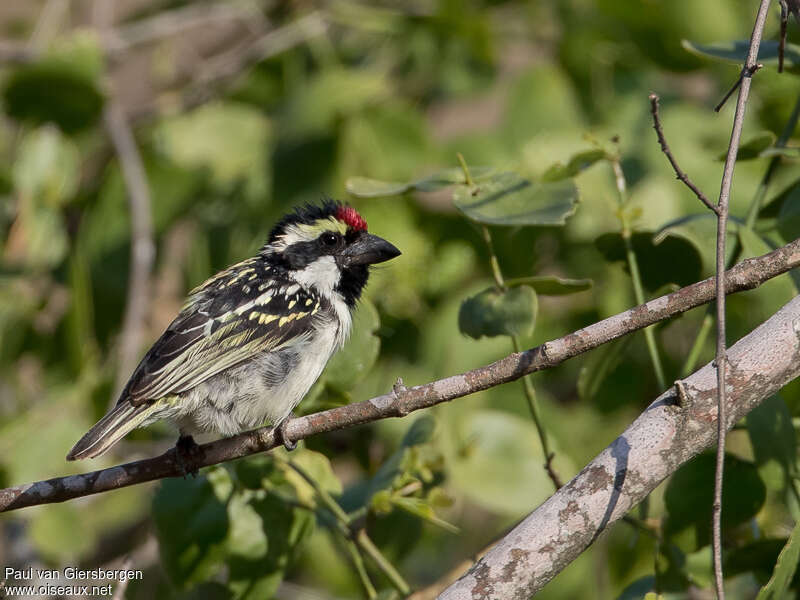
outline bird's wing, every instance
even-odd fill
[[[312,320],[323,316],[322,299],[288,280],[259,285],[263,274],[256,272],[257,277],[251,280],[249,272],[241,275],[242,268],[249,268],[247,260],[216,276],[195,290],[184,308],[144,357],[129,381],[120,399],[136,405],[188,390],[215,375],[260,353],[276,349],[307,337],[310,333]]]

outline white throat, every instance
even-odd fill
[[[326,255],[315,260],[302,269],[290,272],[290,276],[298,283],[306,289],[314,288],[325,297],[330,299],[333,295],[335,286],[339,283],[341,275],[340,269],[332,256]]]

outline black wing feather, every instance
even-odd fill
[[[270,274],[270,267],[254,259],[248,259],[215,276],[193,291],[184,308],[143,358],[121,395],[119,402],[127,401],[137,405],[188,390],[212,376],[263,352],[275,349],[310,332],[312,320],[324,317],[330,307],[325,300],[276,273]]]

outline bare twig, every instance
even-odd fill
[[[660,146],[675,172],[677,179],[684,183],[706,207],[716,214],[718,213],[717,207],[711,203],[702,191],[695,185],[684,171],[680,168],[675,159],[665,138],[659,116],[659,96],[653,93],[649,97],[651,105],[651,113],[653,121],[653,127],[656,132]]]
[[[531,597],[593,542],[602,531],[622,517],[681,465],[715,442],[716,392],[714,368],[710,363],[683,381],[688,401],[686,406],[677,406],[677,393],[674,386],[657,398],[629,427],[574,478],[523,520],[458,581],[439,596],[440,600],[463,600]],[[797,324],[800,320],[800,297],[797,297],[755,330],[731,347],[729,356],[731,372],[728,406],[731,410],[730,424],[741,418],[787,382],[800,375],[800,338],[797,334]]]
[[[112,403],[136,364],[142,343],[142,335],[149,304],[149,280],[154,260],[155,248],[151,215],[151,202],[145,170],[132,132],[121,110],[113,99],[108,102],[103,115],[104,125],[117,154],[126,188],[131,218],[131,261],[125,314],[120,338],[116,385]]]
[[[789,9],[786,0],[778,0],[781,12],[780,17],[780,27],[778,53],[778,72],[783,73],[785,46],[787,31]]]
[[[716,305],[717,337],[715,362],[717,373],[717,398],[718,412],[715,487],[712,516],[712,550],[717,598],[723,600],[725,596],[722,565],[721,526],[722,497],[726,433],[729,426],[726,411],[726,373],[727,369],[726,336],[725,272],[727,225],[730,193],[735,165],[740,143],[746,108],[753,73],[758,69],[757,58],[770,0],[762,0],[760,6],[751,36],[747,59],[742,71],[732,131],[722,179],[717,209],[718,217],[716,251]]]
[[[268,32],[250,44],[233,50],[217,58],[210,64],[198,71],[198,75],[181,93],[181,110],[186,110],[201,105],[217,95],[220,89],[229,85],[250,65],[286,51],[326,32],[329,27],[320,12],[312,12],[286,25]],[[139,108],[130,116],[134,120],[144,119],[162,111],[163,102],[159,99],[151,104]]]
[[[742,83],[742,82],[745,77],[750,78],[759,69],[764,65],[759,64],[755,64],[751,66],[745,66],[742,70],[737,80],[725,95],[721,101],[715,106],[714,111],[719,112],[733,93],[737,91]]]
[[[709,302],[715,298],[715,279],[709,278],[588,326],[580,330],[520,353],[514,353],[489,365],[419,386],[398,388],[382,396],[290,420],[286,427],[286,434],[293,440],[391,417],[402,417],[412,412],[512,381],[530,373],[554,367],[569,359],[620,337]],[[262,428],[201,446],[202,456],[191,466],[176,460],[173,449],[157,457],[84,474],[57,478],[0,490],[0,513],[34,505],[59,502],[167,477],[179,476],[186,471],[269,450],[279,444],[270,428]],[[766,281],[800,265],[800,238],[770,253],[743,261],[730,270],[726,278],[726,293],[754,289]]]

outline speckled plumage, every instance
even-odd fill
[[[132,429],[164,418],[176,424],[182,435],[210,431],[227,436],[266,423],[279,424],[291,413],[319,376],[330,357],[346,341],[351,325],[351,313],[368,278],[368,265],[394,257],[400,252],[386,241],[366,233],[366,223],[352,208],[328,201],[319,206],[306,206],[287,216],[276,225],[260,253],[221,272],[193,290],[180,313],[144,357],[125,387],[115,408],[99,422],[74,447],[67,459],[99,456]]]

